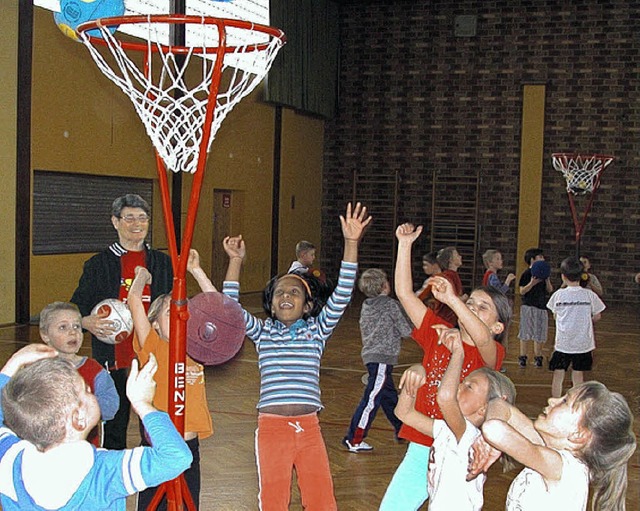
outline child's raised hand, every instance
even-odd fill
[[[226,236],[223,241],[223,246],[225,251],[230,259],[237,258],[244,259],[246,252],[244,241],[241,235],[233,237]]]
[[[459,329],[446,327],[448,326],[438,324],[431,327],[438,332],[438,343],[443,345],[452,353],[463,351],[462,338]]]
[[[454,300],[459,298],[456,294],[454,287],[448,279],[437,274],[429,279],[433,296],[439,301],[448,305],[450,305]]]
[[[479,435],[471,446],[469,453],[469,462],[466,480],[469,481],[475,479],[479,474],[487,472],[493,463],[499,459],[502,453],[487,443],[483,436]]]
[[[200,257],[198,252],[194,249],[189,249],[189,255],[187,261],[187,270],[191,273],[201,268],[200,261]]]
[[[426,380],[426,372],[423,366],[417,364],[408,368],[403,374],[399,384],[399,388],[405,391],[410,397],[415,397],[417,390],[425,384]]]
[[[152,276],[148,269],[142,266],[137,266],[134,271],[135,276],[129,290],[129,294],[134,296],[141,297],[143,293],[144,288],[147,284],[151,284],[152,280]]]
[[[351,203],[348,203],[346,213],[344,216],[340,215],[340,219],[343,236],[345,240],[355,241],[359,241],[365,229],[370,223],[372,221],[372,217],[367,212],[367,208],[358,202],[353,209]]]
[[[34,343],[26,346],[15,352],[4,365],[1,371],[4,374],[10,377],[14,376],[17,371],[24,366],[31,364],[39,360],[47,358],[52,358],[58,355],[57,350],[47,345],[39,343]]]
[[[405,223],[398,226],[396,230],[396,237],[400,243],[405,242],[411,244],[421,235],[423,228],[424,227],[420,226],[415,227],[412,223]]]
[[[135,410],[141,417],[150,411],[154,410],[152,404],[156,388],[156,383],[154,379],[154,375],[157,370],[157,362],[155,356],[151,353],[148,361],[142,369],[139,369],[139,365],[138,360],[133,359],[130,371],[126,384],[126,394]]]

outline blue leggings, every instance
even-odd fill
[[[430,448],[410,441],[406,454],[396,471],[386,491],[380,506],[379,511],[417,511],[428,498],[427,477]]]

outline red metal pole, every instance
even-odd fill
[[[206,164],[209,140],[216,104],[226,46],[226,37],[224,24],[218,23],[220,43],[212,73],[212,80],[199,149],[197,168],[193,180],[180,253],[177,253],[177,243],[171,211],[171,202],[165,166],[161,158],[157,155],[157,165],[160,184],[165,225],[174,274],[174,280],[170,310],[170,339],[169,356],[168,411],[178,431],[184,433],[186,378],[186,335],[188,318],[186,280],[188,255],[191,247]],[[150,507],[151,510],[155,509],[153,502],[161,500],[162,492],[167,492],[168,511],[182,511],[185,500],[189,511],[195,511],[195,505],[182,475],[180,477],[161,486]]]

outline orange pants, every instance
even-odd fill
[[[288,511],[291,493],[292,470],[295,469],[303,507],[306,511],[330,511],[337,510],[328,456],[320,428],[317,413],[299,416],[284,416],[260,413],[258,419],[258,427],[256,431],[256,456],[259,480],[259,503],[261,511]]]

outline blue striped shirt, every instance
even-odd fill
[[[357,271],[357,263],[342,261],[337,286],[318,316],[299,320],[289,327],[278,320],[269,318],[265,320],[259,319],[243,309],[247,335],[254,343],[257,351],[261,383],[258,409],[274,405],[314,405],[319,411],[322,407],[319,381],[320,371],[320,360],[323,354],[326,342],[333,332],[351,300]],[[223,285],[223,292],[238,302],[240,288],[238,282],[225,281]]]

